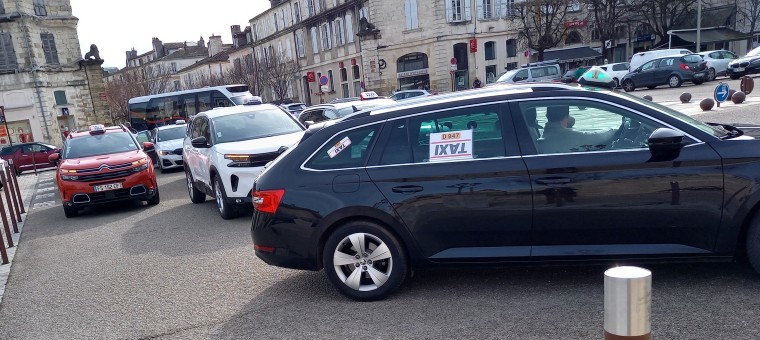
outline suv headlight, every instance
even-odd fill
[[[159,155],[164,156],[168,155],[172,153],[172,151],[163,150],[159,150],[158,153]]]
[[[136,161],[134,161],[133,160],[132,165],[137,167],[133,168],[133,171],[136,172],[142,171],[148,168],[148,162],[147,158],[143,158]]]

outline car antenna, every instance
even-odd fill
[[[354,112],[356,112],[361,111],[354,105],[352,105],[353,111]]]

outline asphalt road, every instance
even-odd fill
[[[387,301],[359,303],[345,299],[332,288],[322,272],[302,272],[271,267],[256,258],[251,245],[249,216],[226,222],[219,217],[212,200],[196,206],[188,201],[183,172],[159,174],[162,202],[157,206],[126,204],[104,206],[73,219],[65,219],[59,203],[39,204],[28,217],[0,310],[0,338],[5,339],[175,339],[312,339],[344,339],[348,338],[391,339],[489,338],[496,339],[586,339],[602,337],[603,315],[603,273],[609,266],[450,269],[438,271],[420,271]],[[760,339],[760,277],[744,263],[645,266],[653,271],[652,325],[654,337],[663,339]],[[720,116],[730,121],[745,114],[740,111],[723,111]]]

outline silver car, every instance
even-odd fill
[[[718,76],[723,76],[727,75],[728,64],[738,58],[734,53],[724,50],[715,50],[713,51],[708,51],[697,53],[707,62],[708,70],[708,76],[707,80],[710,81],[714,80]]]

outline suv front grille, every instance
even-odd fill
[[[77,173],[86,173],[99,172],[101,169],[106,168],[110,170],[117,170],[131,167],[133,163],[124,163],[120,164],[112,165],[104,164],[97,168],[89,168],[85,169],[77,170]]]

